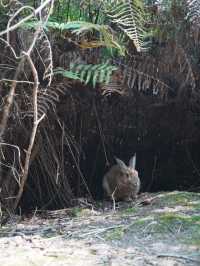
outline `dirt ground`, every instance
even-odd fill
[[[101,265],[120,266],[125,265],[138,266],[142,265],[171,266],[189,265],[194,266],[200,265],[200,193],[179,192],[175,191],[170,193],[142,194],[136,202],[124,203],[117,203],[114,211],[112,202],[106,202],[103,207],[101,202],[92,205],[81,199],[77,208],[54,211],[36,211],[28,217],[21,217],[15,216],[7,225],[0,228],[0,265],[7,266],[27,266],[32,265],[39,266],[43,265],[50,266],[72,265],[79,266]]]

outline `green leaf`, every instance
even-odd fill
[[[109,64],[110,63],[106,62],[105,63],[93,65],[91,64],[86,65],[80,64],[71,64],[70,67],[70,71],[74,73],[80,77],[80,78],[85,84],[92,83],[93,87],[95,87],[97,83],[107,83],[109,82],[113,72],[117,70],[117,67]]]
[[[56,68],[54,71],[54,75],[56,75],[60,74],[64,77],[65,77],[76,80],[81,80],[81,79],[78,74],[70,71],[68,71],[62,68]]]

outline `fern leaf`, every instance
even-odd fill
[[[97,65],[94,70],[94,73],[92,81],[93,86],[94,88],[96,84],[98,79],[99,74],[102,70],[99,69],[99,71],[97,71]]]
[[[138,52],[144,50],[144,43],[142,40],[144,36],[145,31],[143,26],[144,24],[144,9],[142,5],[141,1],[135,0],[122,0],[120,1],[116,1],[115,5],[112,4],[106,11],[107,16],[111,19],[113,23],[116,23],[121,30],[132,40]]]
[[[81,80],[80,76],[77,75],[77,74],[70,71],[68,71],[60,67],[58,69],[57,67],[54,71],[54,75],[56,75],[60,74],[64,77],[76,80]]]
[[[45,89],[41,88],[38,95],[38,108],[39,116],[42,116],[43,114],[47,114],[48,110],[51,110],[56,108],[56,103],[58,103],[60,99],[60,94],[64,94],[67,88],[66,86],[62,87],[58,86],[59,87],[54,86],[52,87],[48,87],[48,89]]]
[[[98,32],[100,36],[99,37],[100,41],[88,42],[84,42],[80,44],[80,47],[85,48],[90,48],[104,46],[110,48],[114,48],[118,49],[121,55],[124,55],[124,47],[120,45],[118,41],[115,38],[112,32],[110,27],[106,25],[101,25],[87,22],[83,21],[72,21],[74,22],[60,23],[60,24],[56,22],[49,22],[47,23],[47,27],[64,31],[65,30],[69,30],[73,33],[77,35],[83,35],[88,33],[89,32]]]
[[[93,65],[91,64],[86,65],[76,64],[71,64],[70,67],[70,71],[75,74],[75,75],[80,77],[81,80],[87,84],[90,82],[92,83],[93,87],[95,87],[97,82],[102,83],[108,83],[110,80],[113,71],[117,70],[117,67],[109,64],[107,61],[106,63]]]
[[[40,54],[41,60],[43,59],[43,64],[45,69],[43,75],[43,80],[48,80],[48,87],[51,83],[53,74],[53,58],[51,46],[50,42],[45,32],[43,30],[40,40],[41,43],[40,50],[38,48],[38,50]]]

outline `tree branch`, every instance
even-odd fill
[[[17,79],[20,73],[25,60],[25,58],[22,58],[16,70],[13,82],[12,83],[10,91],[7,97],[6,103],[4,107],[2,118],[0,124],[0,140],[1,142],[6,128],[8,119],[10,112],[11,107],[13,102],[16,88],[17,84]]]
[[[45,2],[41,5],[29,15],[23,19],[21,20],[17,23],[10,27],[7,27],[7,29],[3,31],[0,32],[0,36],[1,36],[8,33],[9,32],[13,31],[14,30],[27,21],[38,14],[38,12],[39,14],[41,10],[47,6],[45,5],[47,5],[53,1],[54,0],[45,0],[47,1],[43,1]]]
[[[38,89],[39,82],[38,75],[36,68],[33,62],[29,53],[26,53],[25,56],[29,64],[32,71],[33,76],[34,80],[33,93],[33,106],[34,110],[33,123],[32,133],[31,134],[28,148],[26,154],[24,166],[21,178],[21,181],[19,189],[14,205],[14,210],[16,209],[21,198],[28,175],[29,167],[30,163],[30,159],[32,150],[34,144],[38,126],[41,121],[45,116],[45,114],[43,114],[38,120],[38,107],[37,103]]]

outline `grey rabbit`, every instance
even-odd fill
[[[116,159],[117,164],[111,167],[111,169],[104,175],[103,180],[103,188],[108,196],[117,200],[129,201],[132,199],[136,199],[138,193],[140,189],[140,180],[138,175],[138,171],[135,169],[136,163],[136,154],[130,159],[129,163],[129,167],[121,160],[117,158]]]

